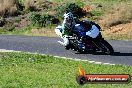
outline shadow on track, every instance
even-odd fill
[[[111,56],[132,56],[132,53],[125,53],[117,52],[113,52],[115,53]]]
[[[78,52],[74,54],[86,54],[99,55],[107,55],[101,52],[86,52],[78,53]]]
[[[110,56],[132,56],[132,53],[124,53],[118,52],[114,52],[114,54]],[[86,52],[88,53],[74,53],[77,54],[86,54],[99,55],[108,55],[101,52],[93,52],[95,53],[91,52]]]

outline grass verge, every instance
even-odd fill
[[[52,56],[48,56],[35,54],[30,54],[19,52],[20,53],[15,52],[5,53],[1,52],[0,55],[0,88],[81,88],[79,87],[86,88],[127,88],[131,88],[132,86],[132,82],[128,84],[88,84],[83,86],[79,86],[76,82],[76,75],[78,72],[78,66],[81,65],[85,69],[88,74],[128,74],[132,75],[132,68],[131,66],[113,65],[115,66],[107,65],[103,65],[95,64],[87,62],[62,59],[63,58],[56,58]]]
[[[39,27],[34,27],[31,25],[28,26],[22,29],[15,29],[11,31],[7,31],[2,28],[0,28],[0,34],[14,35],[20,35],[33,36],[42,36],[53,37],[57,37],[57,36],[54,30],[56,26],[49,27],[51,26],[41,28]]]

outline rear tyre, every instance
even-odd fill
[[[102,52],[108,55],[113,55],[114,54],[114,50],[112,46],[105,40],[101,41],[101,46]]]

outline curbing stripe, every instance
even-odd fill
[[[109,64],[112,65],[116,65],[114,64]]]
[[[90,63],[94,63],[96,61],[89,61]]]
[[[71,60],[75,60],[75,61],[86,61],[87,62],[88,61],[89,63],[94,63],[94,64],[103,64],[103,65],[115,65],[115,64],[111,64],[111,63],[96,62],[97,61],[81,60],[81,59],[77,59],[77,58],[67,58],[67,57],[61,57],[61,56],[53,56],[53,57],[56,57],[56,58],[71,59]],[[51,55],[52,56],[52,55]]]
[[[80,60],[85,62],[90,60],[81,60],[80,58]]]
[[[95,62],[95,64],[104,64],[101,62]]]
[[[54,56],[52,57],[59,58],[68,59],[76,61],[82,61],[96,64],[111,65],[115,65],[116,64],[106,63],[93,61],[85,60],[74,58],[70,58],[58,56],[48,55],[50,56]],[[12,50],[0,49],[0,52],[24,52],[22,51],[18,51]],[[25,53],[34,54],[45,55],[47,54],[40,54],[36,52],[36,53],[27,52]]]
[[[16,51],[12,50],[0,49],[0,52],[22,52],[20,51]]]
[[[106,64],[111,64],[109,63],[103,63]]]

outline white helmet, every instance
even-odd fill
[[[64,14],[64,19],[73,20],[74,17],[72,13],[70,12]]]

